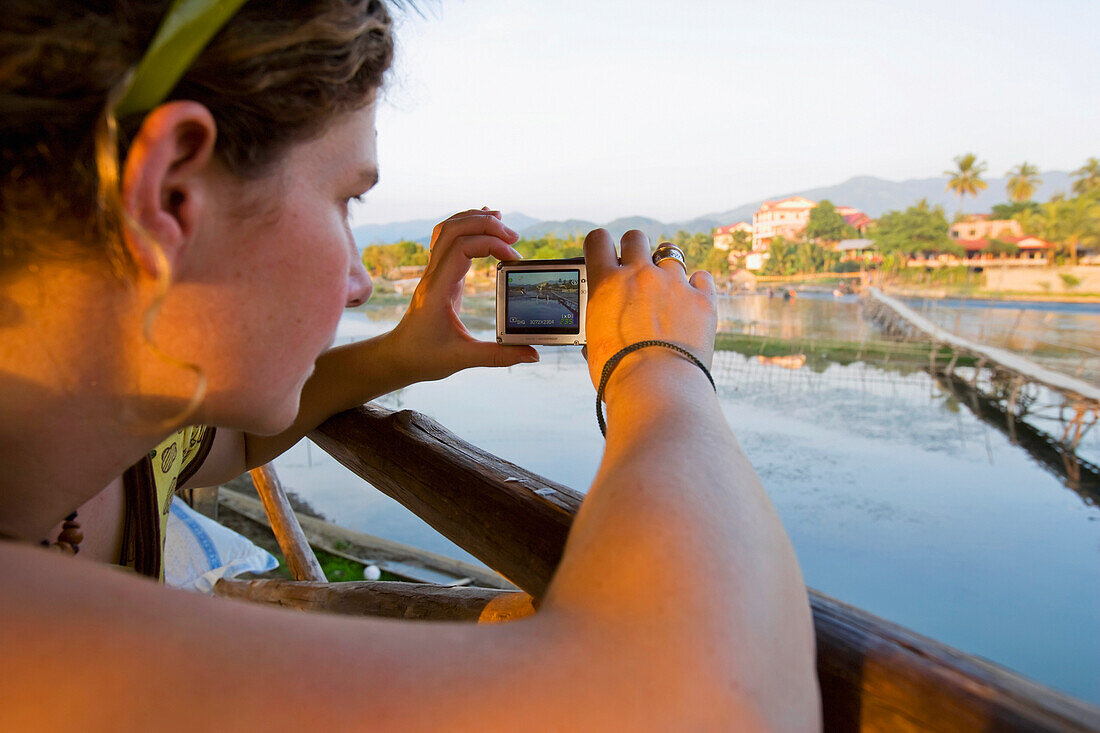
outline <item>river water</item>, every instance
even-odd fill
[[[967,652],[977,654],[1072,695],[1100,704],[1100,510],[1094,495],[1074,491],[994,427],[979,420],[926,373],[885,359],[837,365],[820,359],[794,370],[730,350],[716,353],[714,372],[725,414],[778,509],[811,587]],[[575,347],[543,347],[541,363],[502,369],[472,369],[443,381],[415,385],[379,400],[384,406],[422,411],[470,442],[551,479],[584,491],[595,475],[602,449],[586,365]],[[402,507],[363,483],[305,440],[276,462],[284,482],[335,523],[463,559],[474,560]],[[863,318],[857,297],[805,294],[791,301],[759,295],[722,299],[719,326],[725,332],[788,339],[881,340],[874,326]],[[1100,308],[1058,312],[1053,319],[1023,303],[1024,309],[998,309],[1008,322],[1059,321],[1045,337],[1100,351]],[[401,311],[396,306],[368,306],[343,318],[337,342],[369,337],[394,326]],[[979,329],[996,321],[974,304],[940,305],[925,307],[946,327]],[[464,318],[480,337],[490,338],[489,303],[475,300]],[[1100,428],[1086,435],[1079,454],[1100,464]],[[1082,359],[1080,351],[1052,358]]]

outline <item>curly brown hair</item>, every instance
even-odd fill
[[[121,212],[109,210],[101,187],[118,183],[107,181],[95,155],[103,150],[104,119],[113,124],[108,99],[144,53],[172,0],[6,0],[0,19],[0,271],[34,257],[91,258],[127,265],[120,242]],[[392,21],[383,0],[251,0],[219,31],[170,94],[169,99],[190,99],[207,106],[217,123],[216,153],[230,170],[243,178],[259,177],[291,144],[316,137],[335,116],[371,103],[393,58]],[[140,113],[118,120],[118,147],[122,153],[144,117]]]

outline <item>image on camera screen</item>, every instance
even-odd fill
[[[516,334],[579,334],[579,293],[580,271],[575,269],[528,271],[511,271],[507,272],[505,313],[506,317],[506,332]]]

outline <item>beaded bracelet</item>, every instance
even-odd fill
[[[603,368],[601,378],[596,397],[596,411],[598,424],[603,436],[606,437],[606,424],[603,414],[601,405],[606,387],[613,370],[626,355],[646,347],[658,346],[670,349],[677,352],[687,358],[702,370],[716,392],[716,386],[711,374],[705,365],[697,357],[687,350],[670,342],[659,340],[643,340],[625,347],[608,359]]]

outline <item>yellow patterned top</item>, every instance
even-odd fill
[[[150,455],[154,467],[158,512],[160,520],[160,536],[162,545],[172,498],[175,490],[195,473],[202,462],[194,460],[199,457],[204,437],[208,431],[213,434],[213,429],[206,426],[193,426],[178,430],[157,446]],[[181,479],[185,469],[189,469],[185,478]],[[206,451],[201,451],[203,459]]]
[[[158,445],[144,458],[127,471],[124,480],[127,508],[127,519],[124,534],[122,564],[143,573],[163,578],[163,566],[162,559],[165,533],[172,497],[177,488],[185,483],[193,476],[207,456],[214,438],[215,428],[207,426],[191,426],[176,431]]]

